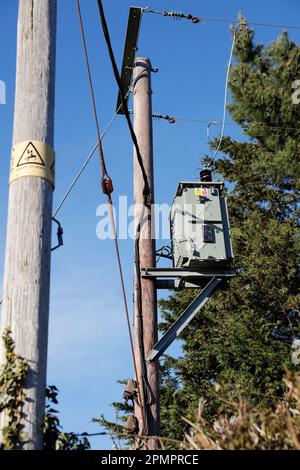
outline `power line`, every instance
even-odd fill
[[[132,140],[136,151],[136,155],[142,174],[144,182],[143,198],[144,202],[143,208],[149,205],[151,188],[148,179],[144,166],[137,139],[136,135],[134,131],[129,112],[122,87],[121,80],[117,65],[115,59],[108,28],[103,7],[101,0],[98,0],[98,4],[102,28],[112,66],[115,79],[118,86],[122,105],[129,129]],[[145,355],[143,349],[143,345],[142,334],[143,330],[142,325],[142,295],[141,286],[140,253],[140,235],[143,219],[143,212],[142,210],[136,232],[135,253],[135,264],[137,279],[139,285],[137,303],[138,313],[137,317],[138,321],[138,333],[140,356],[142,375],[142,389],[143,401],[139,396],[140,405],[142,412],[142,422],[143,428],[142,433],[147,434],[149,427],[147,410],[146,406],[149,402],[147,382],[147,369],[145,363]],[[136,379],[138,383],[138,376],[136,370]]]
[[[92,81],[91,72],[88,55],[86,42],[81,12],[79,0],[76,0],[80,26],[85,58],[86,62],[86,66],[90,91],[91,98],[92,102],[92,106],[96,128],[98,140],[98,148],[100,160],[102,171],[102,180],[108,181],[108,183],[111,181],[108,175],[105,161],[101,139],[99,123],[98,118],[95,98],[93,85]]]
[[[69,436],[82,437],[89,437],[102,436],[113,435],[112,433],[106,432],[89,433],[85,432],[77,434],[75,433],[69,432],[65,432],[63,433]]]
[[[60,210],[73,189],[84,171],[87,166],[94,155],[98,147],[98,143],[96,143],[85,161],[75,176],[73,180],[67,189],[59,204],[58,205],[53,214],[54,218]],[[100,138],[101,140],[102,141],[113,122],[119,110],[119,108],[114,114],[103,132]]]
[[[115,246],[117,261],[121,284],[125,313],[128,329],[132,358],[138,386],[138,395],[141,402],[139,379],[137,373],[137,367],[135,358],[133,340],[130,323],[128,306],[124,280],[123,270],[121,260],[117,235],[113,211],[113,205],[111,195],[113,188],[111,180],[108,176],[101,141],[99,123],[97,116],[97,112],[90,66],[89,61],[84,29],[79,0],[76,0],[77,7],[84,50],[87,72],[90,88],[93,109],[98,138],[98,148],[100,157],[102,172],[102,188],[107,197],[110,218]],[[125,98],[123,94],[123,98],[125,102]],[[122,103],[123,107],[124,103]]]
[[[214,161],[214,160],[218,153],[222,143],[224,134],[225,126],[227,102],[227,97],[228,87],[229,77],[232,60],[235,43],[237,31],[237,28],[235,28],[233,36],[229,59],[227,67],[227,70],[225,84],[224,98],[223,111],[223,116],[220,139],[217,146],[210,161],[207,166],[209,167]]]
[[[57,207],[54,211],[52,217],[53,218],[57,217],[56,216],[63,206],[68,197],[74,188],[79,179],[83,173],[85,169],[91,160],[96,151],[98,147],[98,143],[96,143],[89,155],[79,170],[71,183],[65,193]],[[117,110],[112,117],[103,132],[101,136],[101,141],[102,141],[112,124],[119,110],[118,108]],[[1,306],[3,302],[3,297],[0,301],[0,306]],[[121,104],[120,107],[122,106]]]
[[[276,24],[261,22],[257,22],[247,21],[247,24],[254,26],[269,27],[274,28],[293,29],[300,30],[300,25],[292,25]],[[205,17],[201,17],[201,21],[213,22],[220,23],[220,22],[229,24],[233,24],[237,21],[231,19],[217,18]]]
[[[183,117],[178,117],[175,115],[154,114],[151,116],[155,119],[160,120],[158,119],[167,120],[171,124],[179,122],[185,122],[205,124],[209,124],[222,125],[222,121],[214,120],[209,120],[193,118]],[[255,125],[258,125],[263,128],[271,129],[276,130],[276,129],[281,130],[291,130],[300,131],[300,127],[292,127],[276,126],[266,125],[261,122],[255,122]],[[230,122],[231,123],[225,122],[225,126],[234,126],[243,128],[243,124],[241,124]]]
[[[190,20],[194,23],[212,22],[219,23],[235,24],[236,20],[224,18],[204,17],[200,17],[189,14],[184,14],[180,12],[172,11],[162,11],[152,10],[149,8],[144,8],[142,13],[151,13],[160,15],[166,17],[171,17],[174,19],[180,19],[182,18]],[[274,28],[293,29],[300,30],[300,25],[294,25],[276,24],[264,22],[247,21],[247,24],[254,26],[269,27]]]
[[[144,181],[144,198],[146,205],[148,198],[150,191],[150,187],[143,163],[143,162],[139,147],[137,140],[130,117],[126,101],[122,87],[121,80],[117,65],[115,60],[114,53],[112,48],[110,36],[107,24],[103,7],[101,0],[98,0],[98,4],[101,21],[102,28],[113,70],[114,76],[118,86],[121,98],[122,105],[130,132],[133,143],[136,150],[136,155],[140,166]]]
[[[152,118],[159,119],[167,119],[170,123],[181,122],[179,121],[186,122],[205,123],[209,125],[214,124],[222,124],[222,130],[221,135],[224,131],[223,126],[240,126],[239,124],[233,123],[226,123],[224,119],[221,121],[213,121],[197,119],[176,117],[165,115],[154,114]],[[67,190],[58,206],[52,215],[55,217],[59,211],[85,169],[96,151],[98,147],[98,142],[94,147]],[[142,13],[152,13],[159,14],[163,16],[169,16],[180,19],[180,18],[193,19],[198,18],[191,15],[187,15],[177,12],[163,12],[152,10],[149,8],[144,8]],[[273,126],[265,125],[261,123],[254,123],[264,128],[284,130],[300,130],[300,128],[289,127]],[[289,26],[261,23],[257,23],[249,22],[249,24],[264,26],[279,27],[294,28],[298,29],[298,26]],[[110,127],[122,105],[122,103],[114,114],[100,138],[101,142],[107,131]],[[210,18],[202,17],[201,20],[232,23],[235,21],[221,18]],[[125,97],[125,100],[127,98],[129,91],[128,91]]]
[[[74,178],[65,192],[60,202],[53,213],[53,217],[55,217],[61,209],[67,199],[94,155],[98,147],[98,143],[97,142],[76,174]],[[201,124],[209,125],[213,124],[218,125],[222,125],[222,121],[214,120],[197,119],[197,118],[180,117],[161,114],[153,114],[152,117],[157,120],[167,120],[170,124],[182,122],[198,123]],[[292,127],[274,126],[266,125],[260,122],[255,122],[255,124],[263,128],[275,130],[292,130],[300,132],[300,128]],[[106,127],[101,136],[102,141],[112,124],[117,115],[119,110],[122,107],[122,103],[112,117]],[[228,126],[242,127],[243,129],[243,124],[231,123],[225,122],[225,127]],[[1,306],[2,301],[0,301]]]
[[[136,275],[137,285],[137,316],[138,338],[138,343],[139,349],[143,383],[143,402],[140,402],[140,406],[142,410],[143,424],[143,433],[147,435],[148,429],[148,417],[147,413],[146,404],[149,403],[149,397],[147,377],[147,370],[145,362],[145,356],[143,336],[143,327],[142,304],[142,292],[141,275],[140,252],[140,248],[139,250],[141,232],[144,215],[145,205],[143,205],[140,217],[136,231],[135,244],[135,257],[134,259]]]

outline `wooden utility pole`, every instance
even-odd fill
[[[55,62],[56,22],[56,0],[19,0],[18,22],[16,84],[14,118],[12,162],[11,166],[4,285],[1,325],[1,331],[9,327],[16,346],[16,353],[20,354],[28,363],[30,367],[25,386],[26,401],[24,405],[22,422],[25,442],[23,449],[41,449],[43,444],[42,425],[45,407],[45,396],[48,330],[52,211],[52,205],[54,178],[54,154],[53,150],[54,128]],[[1,418],[1,429],[6,424],[5,414]],[[2,350],[1,359],[2,364],[4,359]]]
[[[152,207],[154,202],[153,165],[153,141],[152,118],[151,64],[148,58],[136,58],[133,77],[134,81],[134,127],[145,170],[151,190],[149,205],[143,208],[143,199],[144,181],[139,163],[134,154],[134,198],[136,227],[140,220],[141,214],[144,209],[141,235],[139,245],[140,267],[143,268],[155,266],[155,241],[154,218]],[[158,362],[146,363],[144,358],[152,349],[157,340],[157,301],[155,281],[147,279],[142,279],[141,284],[142,306],[142,319],[139,318],[138,299],[139,292],[137,275],[135,271],[134,319],[135,331],[135,351],[139,386],[144,388],[148,399],[144,405],[147,412],[147,423],[144,422],[142,408],[137,401],[135,407],[135,414],[139,422],[140,434],[146,434],[150,436],[159,436],[159,395]],[[155,439],[150,439],[146,444],[150,450],[157,448],[159,442]],[[143,369],[146,370],[146,385],[143,379]],[[142,358],[141,348],[145,351]],[[139,330],[139,324],[143,326]],[[143,427],[148,423],[145,430]]]

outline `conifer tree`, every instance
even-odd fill
[[[240,17],[236,35],[233,64],[230,71],[229,87],[231,94],[231,103],[228,108],[232,118],[241,128],[244,135],[240,141],[227,136],[222,141],[219,153],[214,163],[214,171],[226,182],[234,253],[236,275],[222,290],[218,290],[181,336],[182,353],[178,359],[165,355],[161,365],[161,436],[182,439],[185,429],[182,417],[193,419],[200,397],[206,400],[204,411],[206,420],[214,420],[220,406],[216,383],[220,382],[247,399],[254,406],[272,408],[283,395],[283,378],[286,368],[291,370],[299,368],[291,360],[291,346],[294,339],[300,336],[299,249],[299,204],[300,106],[292,102],[293,82],[300,78],[300,47],[290,40],[285,31],[270,45],[255,45],[253,32],[244,19]],[[197,294],[196,289],[173,293],[160,303],[162,318],[161,331],[166,331]],[[115,429],[112,424],[102,419],[101,423],[107,428]],[[217,149],[218,139],[210,143],[213,149]],[[115,404],[118,410],[125,409],[119,404]],[[211,159],[207,155],[204,164]]]
[[[206,417],[212,420],[218,407],[218,394],[214,385],[216,381],[222,381],[234,387],[256,406],[272,406],[283,393],[282,382],[285,367],[291,369],[295,367],[291,361],[291,342],[300,334],[299,295],[299,236],[298,213],[299,205],[300,105],[295,105],[292,100],[292,84],[300,75],[300,47],[289,40],[287,33],[283,31],[278,40],[267,46],[254,45],[254,34],[244,19],[240,17],[234,50],[235,62],[231,69],[229,84],[232,100],[228,108],[234,121],[242,127],[245,139],[238,141],[226,136],[223,140],[220,149],[221,153],[215,161],[215,170],[227,182],[229,211],[235,258],[236,277],[229,282],[226,288],[216,293],[182,336],[182,354],[178,360],[167,356],[163,366],[162,393],[162,434],[180,438],[183,431],[182,417],[193,413],[201,396],[207,400]],[[197,293],[184,291],[173,294],[167,299],[160,302],[164,320],[162,330],[167,329]],[[212,147],[217,148],[218,140],[212,142]]]

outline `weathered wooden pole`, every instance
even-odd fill
[[[16,352],[25,358],[30,367],[26,382],[26,400],[23,410],[24,416],[22,421],[25,443],[23,449],[41,449],[43,444],[42,425],[45,406],[45,396],[48,330],[52,211],[52,204],[54,181],[54,154],[53,150],[54,128],[55,62],[56,27],[56,0],[19,0],[16,81],[12,160],[11,165],[3,299],[1,325],[1,331],[9,327],[16,345]],[[6,417],[3,412],[1,419],[1,429],[6,424]],[[4,360],[2,350],[1,364]]]
[[[155,242],[154,217],[152,207],[154,202],[153,165],[153,141],[152,118],[151,64],[148,58],[137,58],[134,70],[134,128],[142,157],[145,170],[151,190],[150,204],[143,207],[143,198],[144,180],[135,154],[134,159],[134,190],[135,220],[137,226],[143,211],[143,220],[139,246],[140,268],[155,266]],[[142,307],[142,318],[139,318],[138,298],[139,292],[139,286],[137,276],[135,271],[134,319],[135,329],[135,351],[139,384],[144,387],[148,398],[144,404],[147,414],[146,424],[143,418],[142,408],[137,400],[135,407],[135,414],[139,422],[140,435],[159,436],[159,395],[158,362],[145,363],[141,348],[146,356],[152,349],[157,340],[157,304],[156,287],[154,281],[147,279],[142,279],[141,283]],[[155,438],[144,443],[150,449],[157,449],[158,442]],[[143,369],[146,370],[146,384],[143,380]]]

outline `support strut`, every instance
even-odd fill
[[[151,362],[159,358],[180,334],[196,315],[204,306],[209,299],[213,292],[219,285],[223,279],[220,277],[213,277],[212,279],[175,322],[170,328],[155,345],[153,349],[146,358],[146,362]]]

